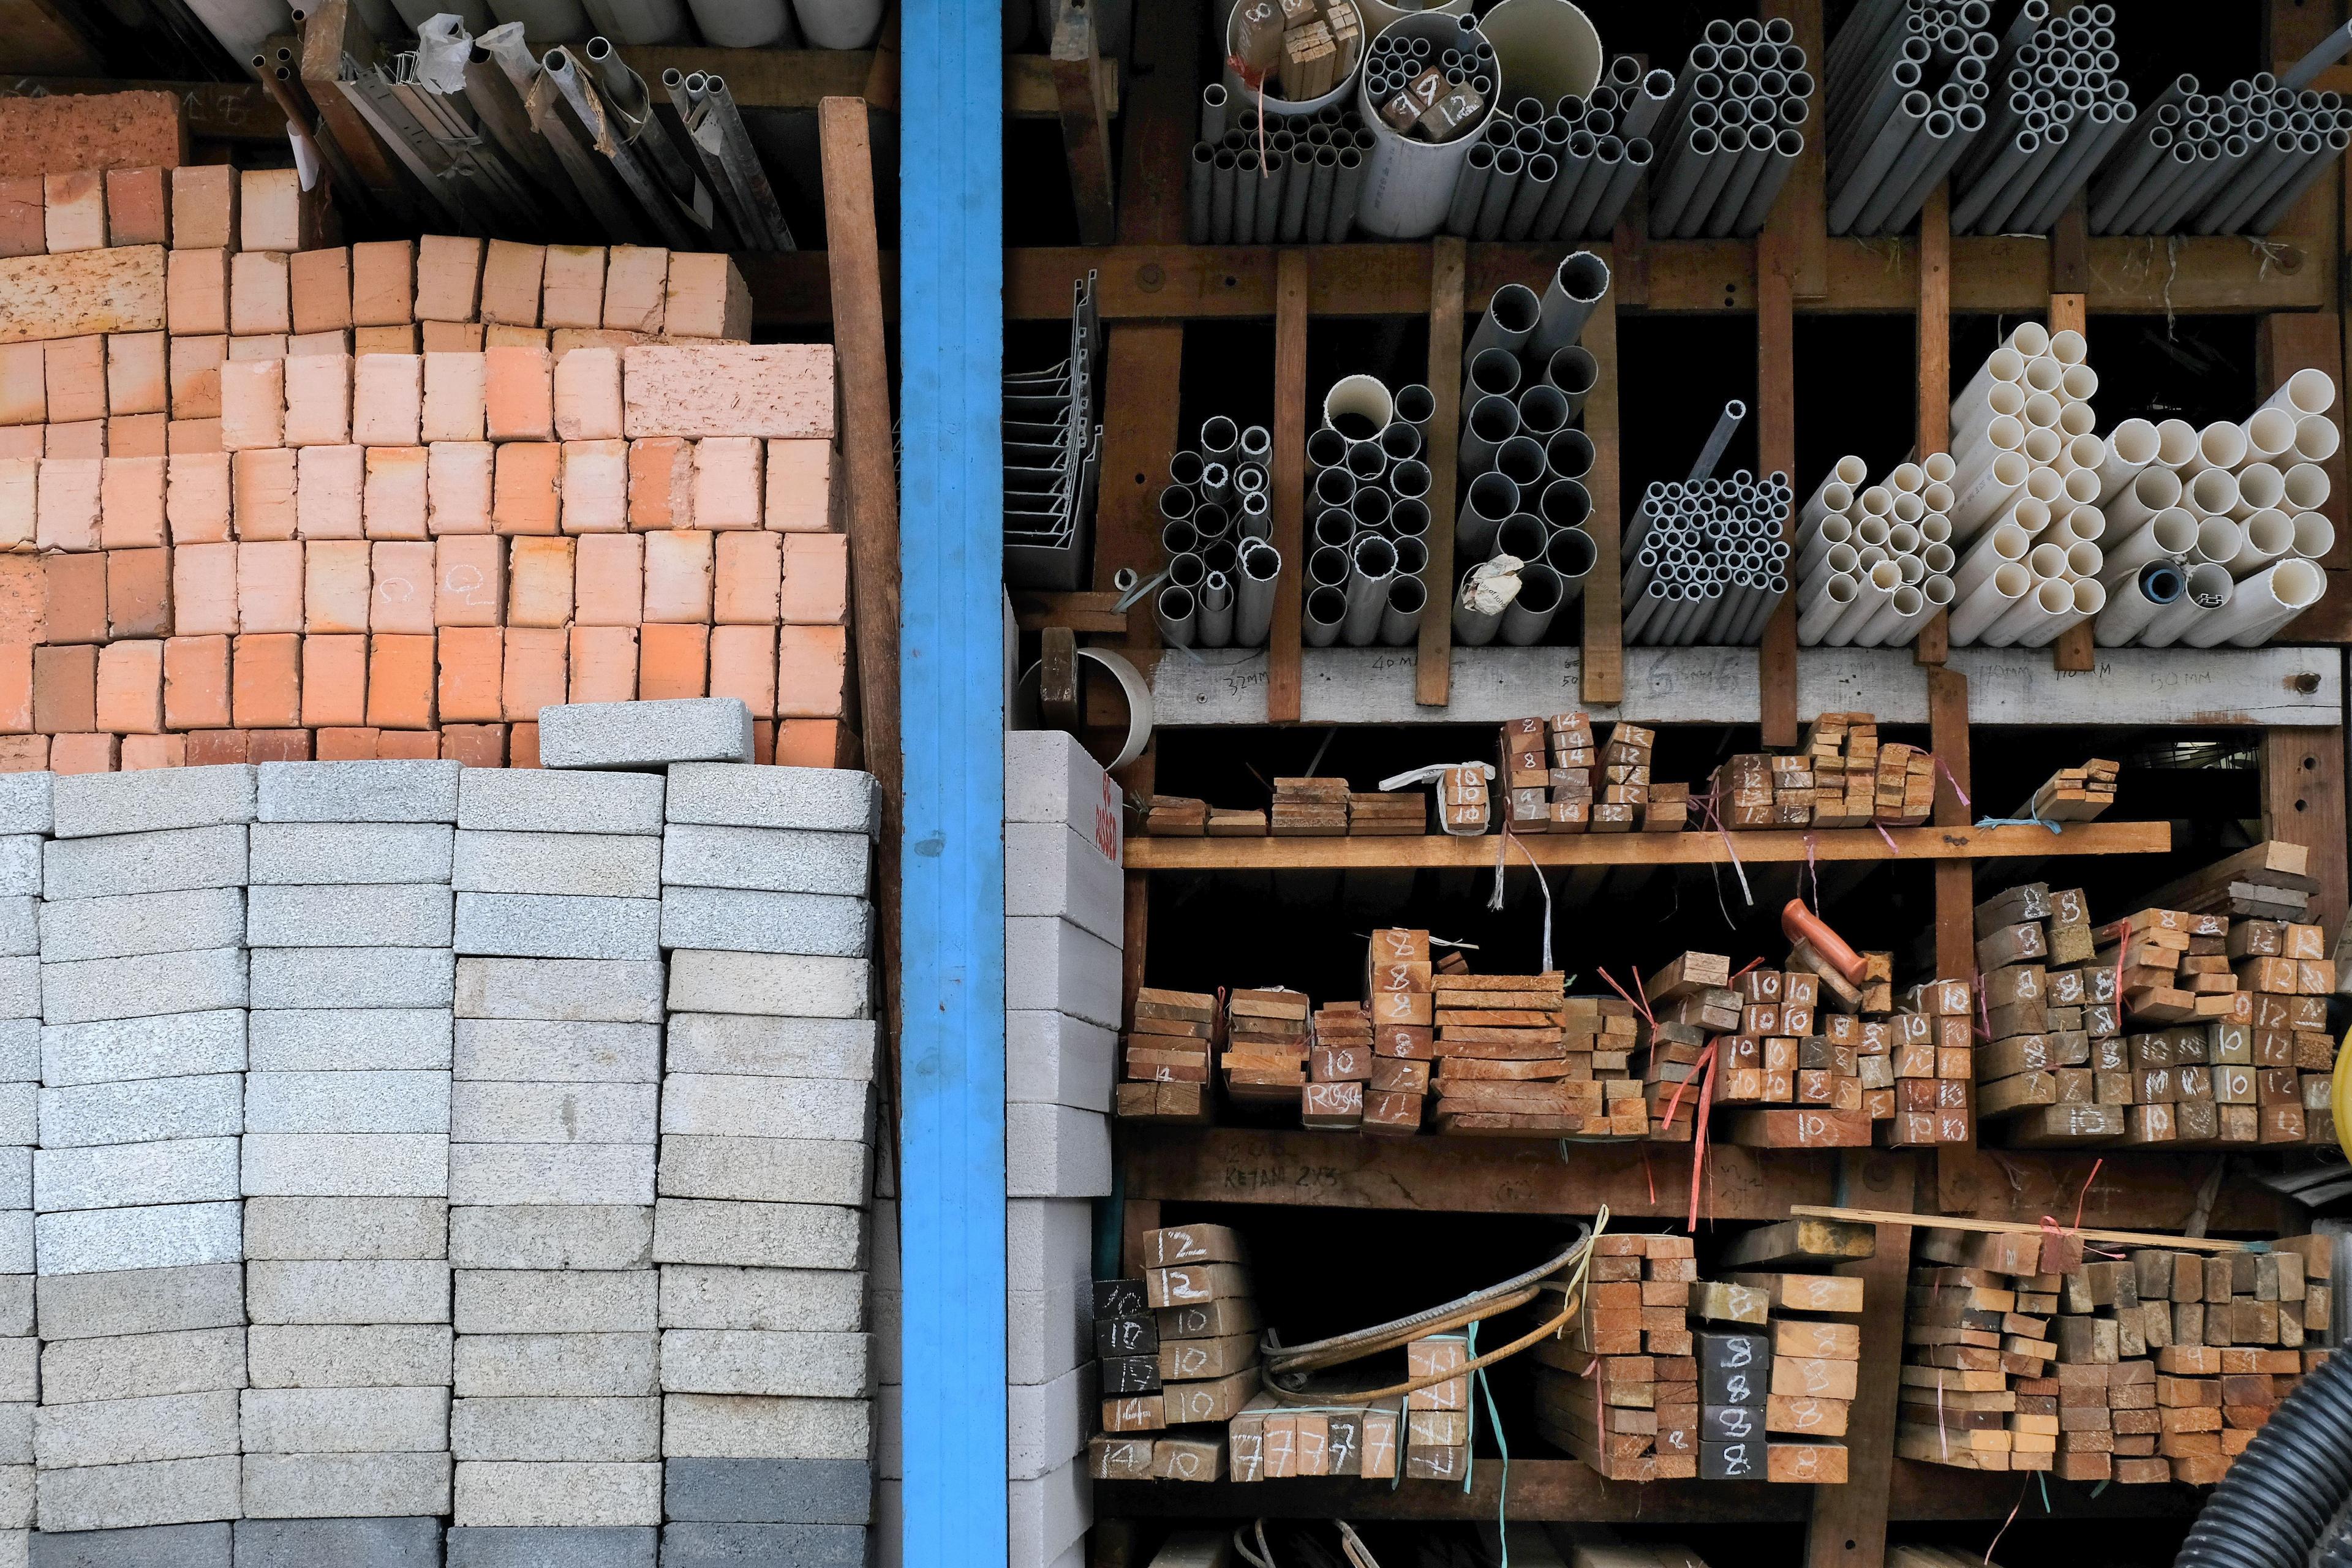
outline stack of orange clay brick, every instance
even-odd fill
[[[541,247],[446,237],[312,249],[319,216],[291,173],[189,165],[0,181],[0,768],[82,772],[254,760],[442,756],[482,765],[533,763],[542,704],[715,695],[743,698],[757,721],[760,761],[838,766],[857,753],[846,658],[847,559],[835,487],[835,388],[830,346],[749,346],[749,291],[727,257],[636,247]]]

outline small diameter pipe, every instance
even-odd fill
[[[1196,629],[1199,645],[1205,647],[1224,647],[1230,645],[1234,617],[1235,597],[1231,579],[1223,572],[1211,572],[1196,597],[1198,612]]]
[[[2169,561],[2150,562],[2123,578],[2111,591],[2106,606],[2097,618],[2094,632],[2094,641],[2100,647],[2123,647],[2136,638],[2161,609],[2177,602],[2186,589],[2187,576],[2180,567]]]
[[[1478,396],[1512,397],[1520,384],[1521,372],[1517,355],[1507,350],[1496,347],[1471,356],[1468,372],[1468,392]]]
[[[1483,560],[1494,554],[1496,536],[1502,523],[1519,510],[1519,487],[1500,473],[1486,472],[1472,479],[1465,495],[1464,508],[1457,523],[1456,541],[1464,553],[1473,560]]]
[[[1394,547],[1387,540],[1375,536],[1359,537],[1351,552],[1349,575],[1345,586],[1345,616],[1341,632],[1342,639],[1350,647],[1369,646],[1376,636],[1387,601],[1388,585],[1395,574],[1396,562]]]
[[[1317,587],[1305,597],[1302,623],[1302,640],[1305,646],[1321,647],[1330,647],[1339,639],[1347,613],[1347,598],[1341,588]]]
[[[2185,589],[2180,597],[2157,613],[2140,634],[2139,646],[2156,647],[2173,646],[2189,627],[2205,616],[2226,606],[2234,595],[2235,584],[2225,568],[2210,562],[2189,568]]]
[[[1392,399],[1394,418],[1424,432],[1435,412],[1434,395],[1426,384],[1413,384],[1397,390]]]
[[[1711,478],[1729,441],[1747,414],[1747,407],[1741,400],[1734,399],[1727,403],[1685,482],[1695,486]]]
[[[1419,575],[1399,575],[1393,577],[1389,585],[1387,600],[1381,615],[1378,637],[1382,646],[1402,647],[1415,641],[1427,599],[1426,586]]]
[[[1255,543],[1244,547],[1239,555],[1234,644],[1246,647],[1263,647],[1267,640],[1282,563],[1280,552],[1269,545]]]

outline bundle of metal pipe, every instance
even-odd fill
[[[2183,74],[2143,115],[2134,135],[2119,143],[2093,184],[2089,216],[2092,231],[2103,234],[2270,233],[2352,141],[2352,117],[2338,94],[2287,85],[2263,73],[2231,83],[2218,96],[2201,93],[2196,77]]]
[[[1464,423],[1457,448],[1456,555],[1468,572],[1454,609],[1457,640],[1478,647],[1499,636],[1519,645],[1540,640],[1558,609],[1578,595],[1599,554],[1587,528],[1592,504],[1584,483],[1594,458],[1593,444],[1575,424],[1596,378],[1596,362],[1576,341],[1610,284],[1609,266],[1596,255],[1580,249],[1563,258],[1541,296],[1520,284],[1497,289],[1465,348]]]
[[[1988,30],[1991,11],[1986,0],[1861,0],[1829,47],[1827,97],[1829,228],[1839,235],[1883,235],[1907,227],[1927,196],[1984,131],[1993,60],[2004,47],[2020,47],[2047,14],[2046,0],[2028,0],[2003,41]]]
[[[1170,483],[1160,492],[1161,540],[1169,563],[1158,580],[1155,611],[1163,644],[1179,647],[1263,647],[1268,639],[1276,588],[1284,563],[1271,542],[1267,470],[1271,437],[1264,426],[1241,427],[1233,418],[1216,415],[1200,426],[1197,447],[1179,450],[1169,460]]]
[[[1878,485],[1866,485],[1867,467],[1857,455],[1840,458],[1806,502],[1798,518],[1796,539],[1800,641],[1807,646],[1904,646],[1915,640],[1922,625],[1955,600],[1952,525],[1954,461],[1948,454],[1936,453],[1922,462],[1901,463]]]
[[[2336,402],[2336,383],[2322,370],[2297,371],[2259,408],[2241,422],[2220,421],[2199,430],[2183,421],[2126,420],[2109,438],[2102,500],[2108,526],[2107,552],[2101,576],[2110,598],[2094,634],[2100,646],[2257,646],[2318,601],[2326,578],[2316,563],[2335,544],[2334,528],[2319,511],[2330,494],[2324,463],[2338,449],[2340,433],[2327,416]]]
[[[1650,231],[1656,237],[1751,236],[1759,230],[1803,147],[1814,81],[1788,20],[1712,20],[1676,79],[1656,70],[1638,83],[1620,81],[1622,119],[1658,147],[1650,203]]]
[[[1742,469],[1725,481],[1713,477],[1728,442],[1748,412],[1743,403],[1727,403],[1685,481],[1650,484],[1625,542],[1621,589],[1626,641],[1650,646],[1752,645],[1789,589],[1791,551],[1785,535],[1791,494],[1785,473],[1759,479]]]
[[[1948,630],[1954,645],[2039,646],[2105,609],[2105,554],[2109,516],[2101,504],[2112,473],[2139,450],[2137,421],[2118,426],[2111,442],[2094,434],[2097,377],[2086,363],[2083,335],[2027,321],[2018,326],[1987,359],[1951,405],[1952,536],[1965,549],[1954,579],[1958,596]]]
[[[1202,137],[1192,150],[1188,195],[1188,234],[1193,244],[1335,243],[1347,237],[1359,207],[1366,163],[1374,142],[1357,110],[1332,103],[1310,114],[1277,115],[1263,121],[1257,110],[1244,110],[1228,119],[1220,89],[1215,102],[1202,101]]]
[[[1654,155],[1649,134],[1673,93],[1674,79],[1663,70],[1644,74],[1637,58],[1622,55],[1612,62],[1607,78],[1589,98],[1563,96],[1548,111],[1538,100],[1526,96],[1488,121],[1458,177],[1445,226],[1448,233],[1484,239],[1566,239],[1609,235]]]
[[[2047,232],[2109,154],[2131,134],[2139,118],[2117,72],[2113,7],[2105,4],[2078,5],[2063,16],[2043,14],[2038,1],[2022,11],[2005,35],[1992,77],[1998,85],[1984,133],[1955,171],[1952,224],[1955,232]]]

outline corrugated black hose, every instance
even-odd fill
[[[2304,1568],[2352,1489],[2352,1357],[2332,1355],[2284,1401],[2218,1485],[2190,1531],[2176,1560],[2176,1568]],[[2327,1563],[2352,1565],[2352,1546],[2340,1534],[2331,1542]]]

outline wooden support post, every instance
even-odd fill
[[[1053,72],[1080,240],[1085,245],[1108,245],[1116,236],[1116,213],[1108,123],[1092,12],[1085,0],[1059,0],[1051,41]]]
[[[1848,1484],[1816,1489],[1807,1542],[1806,1568],[1881,1568],[1885,1564],[1912,1228],[1881,1225],[1873,1258],[1837,1270],[1864,1280],[1857,1395],[1847,1415]],[[1909,1155],[1886,1152],[1857,1152],[1843,1156],[1839,1187],[1853,1204],[1895,1211],[1914,1210],[1918,1163]]]
[[[1951,279],[1948,184],[1939,184],[1927,196],[1920,216],[1916,366],[1917,387],[1916,458],[1922,460],[1934,452],[1948,452],[1950,442],[1950,299]],[[1948,610],[1938,610],[1920,629],[1914,642],[1915,662],[1924,666],[1941,666],[1948,657]]]
[[[1305,573],[1304,521],[1307,300],[1311,279],[1307,250],[1287,247],[1280,252],[1276,300],[1276,353],[1270,485],[1272,491],[1272,541],[1282,560],[1268,649],[1267,719],[1271,722],[1297,722],[1301,710],[1301,637]]]
[[[349,0],[325,0],[308,10],[301,29],[300,76],[318,110],[320,129],[338,145],[370,195],[391,216],[413,219],[418,208],[402,170],[348,99],[340,85],[345,59],[373,59],[377,43]]]
[[[1456,464],[1461,386],[1467,250],[1463,238],[1443,235],[1433,240],[1427,376],[1434,410],[1429,425],[1427,462],[1433,476],[1447,476],[1431,486],[1427,559],[1423,576],[1426,595],[1416,658],[1415,700],[1418,705],[1444,707],[1450,701],[1451,608],[1454,596],[1456,485],[1451,479]]]
[[[2307,846],[2312,851],[2308,873],[2317,880],[2311,918],[2333,937],[2347,915],[2346,731],[2341,728],[2278,727],[2264,731],[2262,766],[2264,837]]]
[[[2089,280],[2087,223],[2084,197],[2079,191],[2059,219],[2051,242],[2052,284],[2048,328],[2053,334],[2062,331],[2084,331],[2086,324],[2086,303]],[[2083,621],[2063,632],[2053,641],[2053,667],[2057,671],[2087,672],[2095,667],[2094,625]]]
[[[1799,248],[1791,214],[1778,205],[1757,243],[1759,470],[1762,474],[1783,473],[1796,486],[1793,319],[1794,272]],[[1762,744],[1770,747],[1792,747],[1798,742],[1796,594],[1785,595],[1763,630],[1758,659]],[[1782,522],[1782,536],[1794,549],[1794,517]]]
[[[1962,826],[1972,821],[1973,814],[1958,791],[1969,791],[1970,765],[1968,682],[1965,675],[1947,668],[1928,671],[1930,748],[1940,763],[1932,821],[1937,826]],[[1938,978],[1974,978],[1974,951],[1972,867],[1967,862],[1939,862],[1935,873],[1936,973]]]
[[[1622,701],[1624,689],[1621,564],[1622,531],[1617,289],[1612,287],[1586,322],[1582,343],[1596,360],[1596,383],[1584,405],[1584,428],[1596,451],[1587,482],[1592,510],[1588,528],[1596,546],[1596,563],[1586,582],[1583,597],[1581,696],[1586,704],[1613,705]],[[1612,247],[1601,255],[1614,266],[1625,253],[1622,247]]]
[[[878,781],[884,845],[898,843],[902,806],[899,682],[900,578],[899,529],[890,381],[867,106],[860,98],[829,98],[819,106],[819,126],[835,340],[841,389],[843,461],[845,468],[855,618],[854,634],[865,766]],[[898,1101],[895,1071],[898,1006],[900,878],[897,855],[879,855],[876,882],[877,954],[884,976],[883,1036],[892,1066],[892,1101]]]
[[[1775,216],[1784,216],[1796,246],[1790,275],[1794,298],[1808,301],[1824,299],[1829,293],[1829,238],[1826,228],[1824,136],[1816,133],[1806,136],[1804,147],[1776,203]],[[1791,24],[1794,45],[1804,51],[1807,60],[1825,65],[1828,58],[1823,0],[1763,0],[1759,12],[1764,20],[1783,19]],[[1809,120],[1815,128],[1824,123],[1822,89],[1817,86],[1810,109]]]

